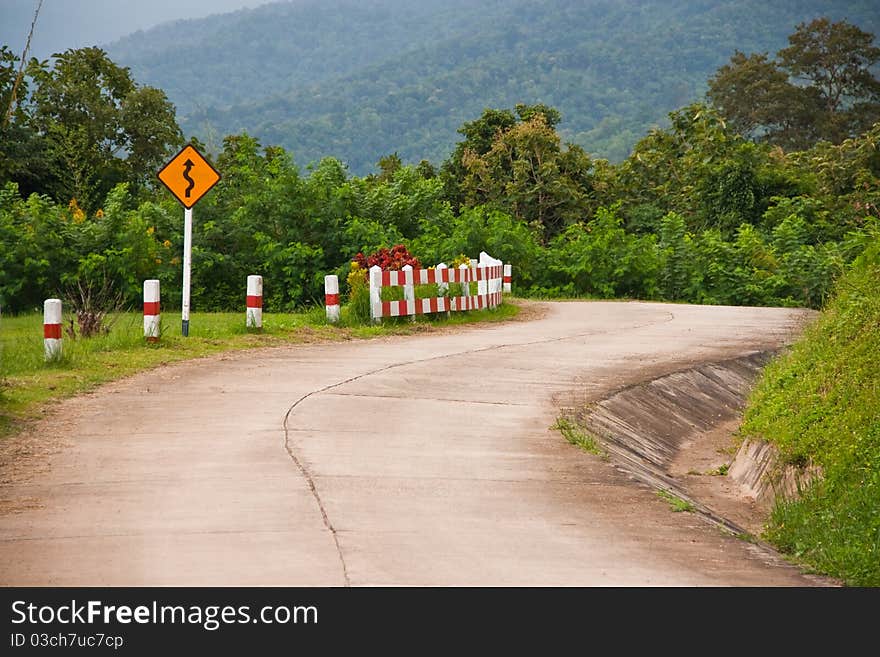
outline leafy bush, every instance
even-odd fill
[[[586,294],[607,298],[618,296],[641,298],[656,297],[660,260],[654,235],[639,236],[626,232],[615,209],[600,208],[597,212],[597,219],[587,224],[573,224],[551,243],[547,263],[549,283],[564,294]]]

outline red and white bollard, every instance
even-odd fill
[[[249,329],[262,329],[262,297],[263,285],[262,276],[256,275],[248,275],[247,280],[246,317],[246,327]]]
[[[62,354],[62,302],[58,299],[48,299],[44,301],[44,341],[45,359],[48,361],[60,358]]]
[[[160,281],[155,279],[144,280],[143,289],[143,313],[144,335],[148,343],[155,343],[159,341],[161,329],[160,326],[161,317],[160,310]]]
[[[503,293],[511,293],[512,270],[512,266],[509,264],[505,264],[503,267]]]
[[[339,290],[338,277],[335,275],[325,275],[325,296],[326,316],[328,321],[332,323],[338,322],[340,317]]]

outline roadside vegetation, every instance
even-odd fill
[[[765,537],[801,563],[857,586],[880,586],[880,374],[880,241],[874,243],[838,281],[835,295],[818,320],[793,347],[790,353],[768,365],[747,406],[742,434],[762,438],[778,446],[787,463],[819,466],[824,475],[803,491],[799,499],[780,500],[773,511]]]

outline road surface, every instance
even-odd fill
[[[64,403],[23,442],[39,446],[36,456],[6,465],[0,495],[0,583],[7,585],[323,585],[807,585],[814,582],[777,558],[717,530],[690,513],[673,513],[667,504],[598,457],[579,451],[550,428],[562,408],[587,403],[616,389],[700,362],[731,357],[789,342],[804,320],[803,311],[620,302],[543,303],[543,318],[425,335],[268,349],[161,367]]]

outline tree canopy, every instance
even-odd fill
[[[806,149],[822,139],[836,144],[864,132],[880,119],[880,82],[871,70],[880,59],[880,48],[873,45],[874,36],[845,21],[835,22],[823,17],[799,25],[789,39],[789,46],[778,51],[776,60],[770,60],[766,53],[748,55],[737,52],[725,66],[721,67],[709,82],[708,97],[738,133],[792,150]]]
[[[4,129],[8,135],[8,151],[0,152],[0,171],[26,191],[39,191],[65,203],[74,197],[83,208],[95,209],[115,185],[127,181],[133,191],[150,184],[154,173],[171,150],[182,143],[183,137],[176,120],[175,111],[162,90],[135,84],[128,69],[116,65],[100,48],[82,48],[55,55],[51,64],[33,59],[28,63],[26,80],[10,122]],[[9,72],[18,60],[7,50],[0,52],[0,98],[8,100],[13,82]]]

